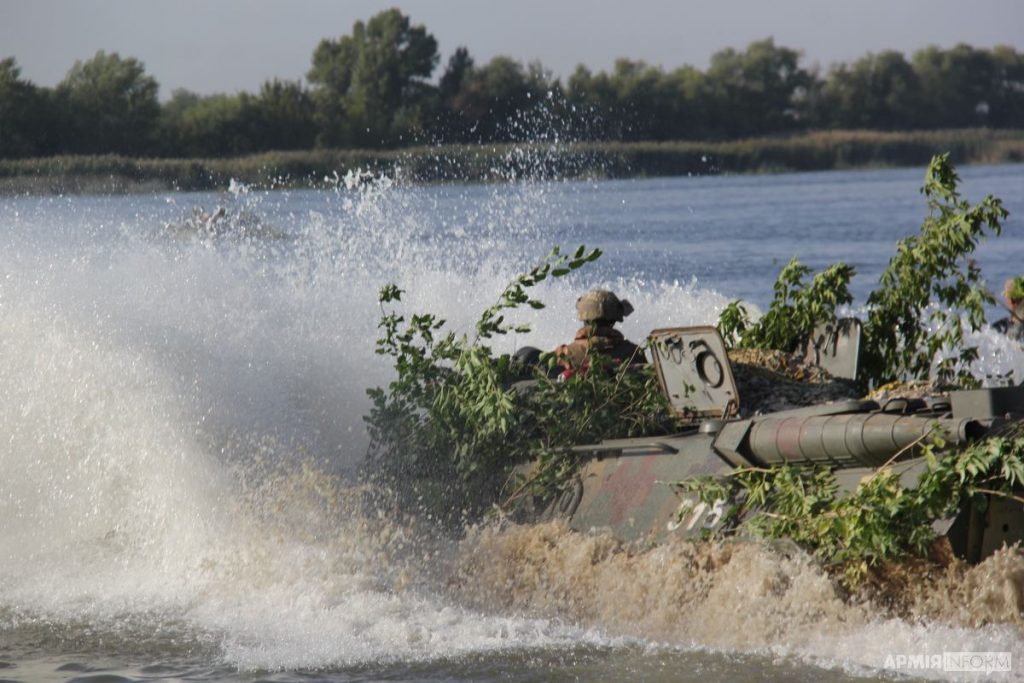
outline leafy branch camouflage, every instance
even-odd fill
[[[539,366],[526,370],[531,381],[529,388],[514,385],[524,372],[508,354],[495,355],[487,342],[498,336],[530,329],[510,321],[507,315],[522,307],[541,309],[545,304],[531,295],[530,289],[546,279],[563,277],[598,259],[602,252],[581,247],[566,255],[557,246],[540,264],[515,277],[497,298],[478,318],[472,338],[444,331],[445,321],[430,313],[403,316],[390,308],[401,301],[402,290],[391,284],[380,291],[382,313],[377,353],[391,357],[397,376],[387,387],[368,390],[373,405],[366,419],[371,442],[365,472],[395,489],[406,502],[453,523],[462,515],[476,516],[498,500],[503,488],[549,496],[576,466],[568,445],[667,430],[666,406],[651,368],[631,369],[598,356],[591,357],[591,369],[560,382],[548,377],[556,361],[552,354],[543,355]],[[511,484],[513,466],[534,459],[542,465],[530,482]]]
[[[911,554],[924,557],[936,536],[932,522],[950,516],[970,501],[984,510],[990,495],[1022,501],[1015,492],[1024,480],[1024,426],[1012,424],[1003,432],[953,454],[940,454],[945,444],[938,438],[922,447],[928,465],[915,488],[904,486],[897,471],[886,465],[861,481],[852,493],[842,494],[831,471],[822,468],[806,469],[789,466],[768,469],[754,468],[738,469],[723,479],[701,478],[675,483],[679,490],[696,494],[700,500],[710,505],[720,501],[731,501],[724,517],[728,534],[743,533],[766,538],[789,538],[816,556],[826,566],[838,572],[847,588],[856,588],[878,566]]]
[[[989,196],[973,207],[957,191],[959,179],[946,154],[932,158],[922,189],[930,211],[918,234],[899,241],[894,255],[867,300],[868,315],[864,322],[860,374],[863,385],[876,386],[895,380],[935,378],[939,383],[975,386],[978,381],[970,374],[970,364],[978,358],[977,348],[965,344],[965,332],[979,330],[985,322],[985,306],[996,301],[985,285],[977,264],[969,258],[984,237],[1001,234],[1001,222],[1008,215],[1000,199]],[[771,305],[762,317],[754,323],[739,300],[728,305],[720,317],[719,327],[726,341],[741,348],[771,348],[793,353],[804,345],[817,324],[834,320],[836,308],[853,300],[847,287],[856,270],[841,261],[815,275],[809,286],[803,280],[812,271],[794,259],[780,273]]]

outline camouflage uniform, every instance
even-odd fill
[[[579,367],[583,365],[589,353],[594,352],[608,356],[618,363],[626,362],[643,364],[647,361],[644,353],[637,345],[624,338],[621,332],[613,328],[604,326],[585,326],[577,331],[573,342],[557,347],[556,353],[565,367]]]
[[[586,366],[588,357],[591,353],[600,353],[619,363],[644,364],[646,360],[644,353],[637,345],[625,339],[621,332],[613,328],[615,322],[620,322],[634,310],[628,301],[618,299],[614,293],[606,290],[591,290],[578,299],[576,305],[578,319],[587,324],[576,332],[573,342],[556,347],[555,353],[560,363],[566,370],[573,371]]]

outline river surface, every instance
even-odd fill
[[[534,331],[498,342],[499,351],[526,344],[548,349],[574,333],[573,304],[580,291],[599,285],[613,288],[637,309],[622,327],[635,340],[657,327],[713,323],[724,305],[737,297],[764,308],[779,269],[794,255],[815,270],[841,259],[857,267],[854,309],[870,291],[900,238],[915,233],[926,213],[921,169],[596,182],[520,181],[506,184],[411,187],[376,178],[326,191],[258,192],[239,186],[226,193],[0,199],[0,680],[102,682],[137,680],[244,681],[857,680],[905,676],[951,677],[939,668],[892,669],[890,656],[965,651],[1011,652],[1018,678],[1024,673],[1024,634],[1015,626],[964,627],[878,618],[838,601],[819,569],[742,549],[729,561],[683,562],[666,554],[624,559],[599,550],[597,541],[547,528],[544,539],[485,532],[460,541],[435,538],[399,521],[362,518],[359,491],[346,482],[365,451],[365,388],[387,384],[390,369],[375,352],[379,287],[393,281],[404,289],[403,311],[433,311],[464,332],[512,276],[537,262],[555,245],[600,247],[605,256],[569,279],[543,282],[538,293],[549,307],[520,316]],[[961,168],[965,197],[1000,196],[1011,213],[1002,236],[982,244],[976,259],[993,289],[1024,269],[1024,165]],[[982,331],[980,373],[1024,375],[1024,353],[1002,338]],[[228,218],[211,229],[187,222],[194,210],[228,209]],[[699,584],[707,590],[677,598],[679,586]],[[523,573],[547,571],[548,578],[529,583]]]

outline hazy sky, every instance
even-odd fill
[[[312,52],[320,39],[348,34],[354,21],[395,5],[436,36],[443,64],[458,45],[465,45],[479,64],[500,53],[524,62],[536,59],[562,77],[568,75],[579,62],[597,70],[609,69],[618,56],[630,57],[668,68],[689,64],[705,69],[712,53],[725,47],[743,48],[751,41],[772,36],[778,44],[804,51],[804,65],[851,61],[868,52],[892,48],[908,53],[931,43],[948,48],[962,41],[981,48],[1005,44],[1024,51],[1024,0],[505,0],[406,0],[398,3],[357,0],[0,0],[0,57],[15,56],[25,77],[43,86],[54,86],[77,59],[87,59],[101,49],[140,59],[160,84],[162,98],[182,87],[202,93],[254,91],[268,78],[298,79],[308,71]]]

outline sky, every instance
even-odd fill
[[[804,66],[851,62],[867,53],[893,48],[908,54],[929,44],[947,48],[962,42],[981,48],[1004,44],[1024,52],[1024,0],[503,0],[400,0],[389,2],[355,0],[0,0],[0,58],[15,56],[25,78],[43,86],[56,86],[76,60],[91,58],[99,49],[139,59],[160,85],[163,100],[180,87],[200,93],[255,91],[269,78],[302,79],[309,68],[312,52],[321,39],[348,35],[354,22],[396,5],[417,24],[423,24],[438,40],[441,62],[435,77],[456,47],[465,46],[480,65],[498,54],[526,63],[535,59],[564,79],[581,63],[596,71],[610,69],[617,57],[639,59],[669,69],[686,64],[705,69],[713,53],[727,47],[742,49],[752,41],[772,36],[777,44],[802,51]]]

